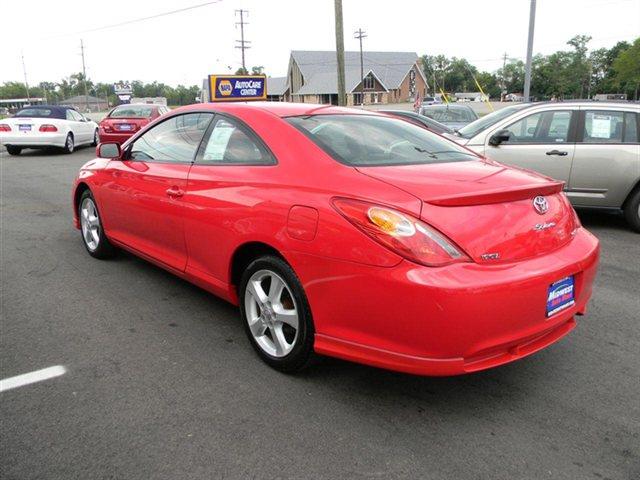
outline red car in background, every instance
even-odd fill
[[[140,104],[126,104],[114,107],[99,124],[99,137],[101,142],[114,142],[122,144],[147,124],[169,111],[168,107],[162,105]]]
[[[478,371],[517,360],[557,342],[576,326],[575,316],[586,313],[599,257],[599,241],[582,227],[559,182],[540,175],[485,159],[449,140],[403,120],[376,113],[330,106],[270,102],[191,105],[177,109],[153,122],[121,146],[113,143],[99,144],[97,157],[81,167],[72,192],[74,219],[88,253],[98,259],[112,255],[115,247],[126,249],[239,306],[249,340],[264,362],[283,371],[295,371],[306,365],[314,352],[394,370],[426,375],[452,375]]]

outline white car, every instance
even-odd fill
[[[0,120],[0,144],[4,146],[10,155],[19,155],[24,148],[41,148],[58,147],[62,149],[64,153],[72,153],[77,145],[96,145],[98,141],[98,125],[72,108],[63,106],[36,105],[22,108],[13,117]]]

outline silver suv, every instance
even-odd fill
[[[640,103],[629,103],[580,101],[522,104],[509,106],[483,117],[459,130],[452,139],[489,158],[507,164],[527,168],[566,182],[565,191],[574,206],[619,209],[623,209],[627,222],[640,233]]]

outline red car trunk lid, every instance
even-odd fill
[[[398,187],[423,200],[421,218],[441,231],[459,245],[478,263],[495,263],[518,260],[551,252],[569,241],[575,228],[572,208],[562,193],[562,182],[558,182],[531,172],[504,166],[493,162],[468,161],[422,165],[358,168],[362,173]],[[539,196],[545,197],[547,210],[539,214],[532,201]]]

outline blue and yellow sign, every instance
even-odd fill
[[[209,75],[209,101],[213,102],[224,101],[266,100],[266,75]]]

